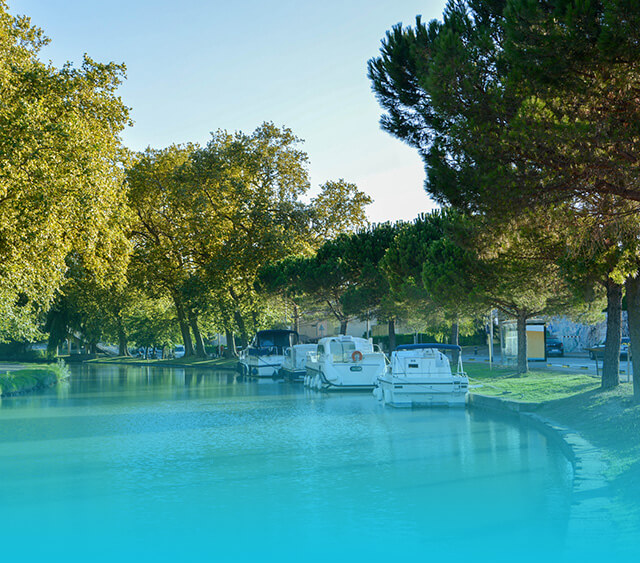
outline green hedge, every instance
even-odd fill
[[[462,346],[479,346],[486,345],[487,339],[486,333],[483,331],[479,331],[471,335],[465,336],[459,336],[459,344]],[[414,334],[396,334],[396,345],[409,344],[415,343]],[[443,343],[437,340],[433,335],[426,333],[422,333],[418,335],[418,342],[423,343]],[[388,335],[378,337],[373,337],[374,342],[379,345],[384,349],[388,350],[389,346],[389,339]]]
[[[18,362],[31,363],[50,362],[55,360],[55,354],[53,351],[43,350],[26,350],[26,344],[22,342],[10,342],[0,344],[0,360],[16,361]]]

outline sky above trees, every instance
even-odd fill
[[[413,24],[418,13],[426,20],[441,16],[445,1],[401,0],[379,3],[362,0],[311,2],[249,0],[237,3],[196,0],[118,0],[91,2],[80,0],[8,0],[10,13],[28,15],[53,41],[43,50],[42,58],[59,66],[68,60],[79,64],[85,51],[98,61],[125,62],[128,78],[119,91],[136,124],[122,135],[126,145],[133,149],[158,148],[181,142],[207,142],[210,132],[219,128],[252,130],[265,120],[289,127],[305,141],[304,149],[310,156],[310,174],[313,188],[329,179],[342,178],[355,183],[375,200],[368,210],[371,221],[410,219],[433,206],[423,189],[424,171],[417,152],[379,129],[378,121],[381,113],[367,78],[366,60],[377,55],[383,34],[395,23]]]

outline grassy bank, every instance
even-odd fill
[[[473,391],[484,395],[497,396],[509,400],[528,402],[547,402],[573,396],[577,394],[593,390],[599,387],[599,379],[582,373],[578,374],[563,373],[544,369],[532,370],[524,377],[518,377],[513,368],[494,367],[491,371],[487,363],[472,363],[465,363],[465,370],[469,376]]]
[[[30,365],[26,364],[17,370],[4,373],[0,373],[0,396],[7,396],[25,393],[51,386],[61,380],[68,378],[69,374],[67,366],[62,362],[45,366],[39,365]]]
[[[600,450],[608,463],[607,477],[617,496],[623,502],[629,491],[640,491],[640,405],[634,405],[632,384],[624,383],[615,389],[606,391],[600,390],[600,379],[584,374],[573,374],[542,370],[534,370],[524,377],[516,377],[512,369],[496,368],[490,371],[487,364],[467,364],[465,367],[471,379],[471,385],[481,385],[471,390],[476,393],[495,396],[509,400],[541,403],[537,413],[562,425],[575,430]]]
[[[192,367],[218,369],[235,369],[237,365],[237,359],[229,359],[221,358],[211,359],[193,358],[195,357],[168,359],[166,360],[152,359],[147,360],[123,356],[109,358],[100,358],[87,361],[89,362],[115,364],[138,365],[164,367]]]

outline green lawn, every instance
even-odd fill
[[[599,379],[585,374],[572,374],[543,370],[532,370],[524,377],[517,376],[513,368],[494,367],[490,370],[488,364],[467,362],[464,367],[470,379],[471,392],[500,397],[511,400],[529,402],[545,402],[560,399],[591,390],[599,387]]]
[[[23,393],[50,386],[60,381],[69,377],[69,372],[64,362],[58,362],[60,363],[45,365],[22,364],[21,369],[4,373],[0,373],[0,396]]]

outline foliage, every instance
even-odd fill
[[[356,185],[341,179],[337,181],[329,181],[322,185],[320,193],[312,199],[310,207],[312,219],[311,235],[317,246],[325,241],[335,238],[341,234],[353,233],[369,225],[365,212],[365,207],[373,202],[369,196],[358,190]]]
[[[468,249],[463,248],[453,236],[459,216],[450,210],[444,210],[421,216],[412,223],[403,226],[393,241],[383,259],[382,264],[395,300],[404,303],[407,310],[411,312],[408,319],[421,328],[449,327],[477,316],[479,310],[485,311],[484,303],[478,299],[475,284],[467,275],[477,266],[475,255]]]
[[[240,333],[246,342],[247,335],[279,315],[280,303],[255,290],[259,270],[296,254],[311,255],[320,237],[355,228],[364,220],[363,206],[369,201],[354,185],[343,181],[326,183],[317,199],[306,205],[301,198],[308,192],[307,156],[300,148],[300,141],[291,130],[264,123],[252,133],[216,131],[205,147],[193,145],[173,146],[163,150],[148,150],[137,158],[129,170],[130,202],[136,216],[133,232],[134,248],[131,278],[150,295],[168,295],[173,300],[187,351],[191,328],[197,343],[196,331],[205,319],[210,330]],[[329,220],[338,207],[346,214],[338,225]]]
[[[38,315],[45,311],[63,282],[67,266],[65,260],[71,251],[82,254],[86,263],[99,276],[105,275],[110,264],[125,261],[128,247],[121,225],[121,218],[125,216],[119,133],[128,122],[128,111],[115,92],[124,75],[124,65],[96,63],[86,55],[80,69],[68,64],[59,69],[38,59],[39,51],[48,41],[41,30],[32,26],[27,18],[9,16],[4,1],[0,5],[0,188],[0,336],[24,337],[33,335]]]
[[[129,306],[125,322],[129,341],[133,342],[138,347],[154,347],[158,348],[173,347],[179,340],[179,331],[175,311],[170,300],[166,298],[153,299],[138,293],[138,299]]]
[[[609,262],[637,239],[637,220],[625,219],[637,212],[638,110],[635,100],[638,80],[636,61],[638,54],[637,28],[631,28],[636,19],[616,0],[588,0],[582,3],[472,0],[448,3],[441,20],[424,25],[418,17],[415,28],[394,27],[384,39],[380,57],[369,61],[369,75],[379,101],[384,109],[383,128],[419,149],[427,171],[426,189],[439,201],[473,213],[485,214],[494,220],[519,221],[525,209],[544,220],[547,211],[558,212],[567,220],[559,226],[561,238],[586,216],[594,222],[586,240],[597,239],[604,223],[628,222],[627,238],[609,238],[599,257],[591,252],[590,264],[606,262],[610,317],[619,316],[620,287],[625,277],[638,271],[638,264],[623,257],[617,265]],[[508,286],[519,276],[535,277],[541,264],[532,261],[527,271],[513,264],[503,271]],[[619,333],[612,319],[609,350],[614,363]],[[617,372],[616,366],[607,361],[606,372]],[[525,298],[537,300],[536,286]],[[507,288],[496,287],[495,296]],[[579,266],[571,274],[579,278]]]

